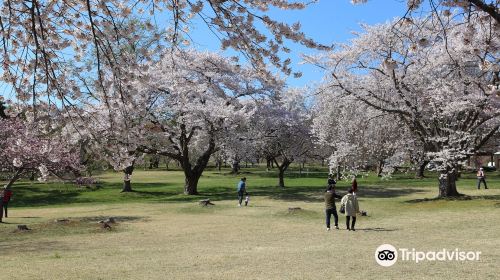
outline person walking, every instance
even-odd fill
[[[242,177],[237,186],[238,198],[238,205],[240,208],[244,197],[246,193],[246,177]]]
[[[0,222],[2,222],[3,216],[4,211],[5,212],[5,216],[7,219],[8,215],[8,208],[7,210],[8,204],[12,196],[12,191],[10,188],[10,186],[5,186],[3,190],[0,193]]]
[[[332,214],[334,216],[334,220],[335,228],[339,230],[338,223],[338,216],[335,203],[335,198],[339,198],[340,200],[341,196],[335,193],[335,185],[329,185],[326,190],[324,196],[325,203],[326,225],[326,230],[328,231],[330,230],[330,226],[331,216]]]
[[[483,168],[482,167],[478,169],[477,176],[477,188],[480,189],[481,182],[485,183],[484,184],[485,189],[488,189],[485,178],[485,176]]]
[[[342,198],[341,203],[343,206],[345,210],[346,222],[347,230],[350,230],[355,231],[355,226],[357,213],[359,212],[359,206],[357,198],[353,193],[353,189],[351,188],[350,188],[347,194]],[[350,220],[352,216],[352,223],[350,226]]]

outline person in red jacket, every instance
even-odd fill
[[[0,222],[2,222],[3,214],[4,210],[6,219],[8,216],[8,204],[11,198],[13,193],[9,186],[5,186],[3,190],[0,194]]]

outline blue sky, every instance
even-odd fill
[[[302,30],[310,37],[323,44],[329,45],[335,42],[345,42],[353,37],[351,31],[360,31],[359,24],[362,23],[372,24],[385,22],[394,18],[403,16],[406,10],[406,1],[400,0],[370,0],[367,4],[357,5],[351,4],[350,0],[321,0],[317,3],[311,4],[304,10],[293,11],[273,10],[269,14],[272,18],[292,24],[295,22],[300,21],[302,25]],[[320,81],[324,74],[322,70],[314,66],[299,64],[301,62],[300,53],[310,54],[316,52],[300,45],[287,42],[288,46],[293,51],[289,54],[292,61],[292,65],[293,69],[303,72],[303,76],[298,79],[291,77],[287,79],[288,84],[292,86],[300,86],[311,85],[315,82]],[[219,43],[215,37],[210,33],[203,23],[194,22],[190,33],[195,42],[193,47],[215,51],[219,50]]]

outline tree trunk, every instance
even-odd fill
[[[132,192],[133,190],[131,184],[131,176],[133,172],[134,168],[134,165],[132,165],[125,168],[124,171],[123,187],[121,192]]]
[[[24,170],[23,168],[16,170],[16,172],[13,176],[5,186],[6,189],[11,188],[14,183],[20,178]],[[3,209],[0,209],[1,210],[3,211]]]
[[[378,161],[376,170],[377,176],[378,177],[382,177],[382,173],[384,165],[384,161]]]
[[[341,169],[340,165],[338,165],[336,171],[336,181],[342,180],[341,179]]]
[[[185,177],[184,194],[189,195],[196,195],[198,194],[197,189],[198,182],[201,176],[201,173],[191,172],[186,173],[185,171]]]
[[[455,197],[460,196],[460,195],[457,190],[456,185],[457,177],[457,173],[456,168],[450,169],[452,170],[442,172],[439,177],[439,198],[451,197]]]
[[[189,154],[186,149],[183,156],[181,160],[182,160],[181,165],[185,175],[184,194],[189,195],[194,195],[198,194],[197,188],[199,180],[203,172],[207,166],[211,155],[212,155],[215,150],[215,145],[213,141],[211,141],[207,149],[196,161],[196,162],[193,168],[189,158]]]
[[[234,160],[232,163],[232,167],[231,174],[238,174],[238,173],[240,169],[240,167],[239,160]]]
[[[289,160],[285,158],[285,159],[281,165],[280,165],[276,162],[279,172],[278,174],[279,178],[279,187],[281,188],[285,188],[284,177],[285,172],[289,166],[289,165],[293,162]]]
[[[123,184],[123,188],[122,188],[121,192],[132,192],[133,190],[132,191],[131,181],[129,180],[124,180]]]
[[[159,168],[160,161],[160,157],[155,155],[151,156],[150,160],[149,169]]]
[[[279,168],[279,187],[281,188],[285,188],[284,180],[284,176],[285,170],[283,168]]]
[[[217,168],[220,174],[221,171],[222,165],[222,160],[218,160],[217,163]]]
[[[419,163],[418,162],[418,167],[416,171],[415,177],[418,178],[424,178],[425,176],[424,171],[425,173],[425,168],[429,162],[430,161],[424,161]]]

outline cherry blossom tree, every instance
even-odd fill
[[[285,188],[284,176],[286,171],[292,163],[308,157],[313,149],[313,136],[311,133],[311,122],[310,113],[306,110],[305,103],[305,91],[301,89],[289,89],[270,101],[259,104],[257,108],[257,112],[252,119],[252,133],[257,142],[257,146],[261,154],[266,158],[273,161],[278,169],[278,187]]]
[[[337,170],[343,168],[344,172],[355,174],[368,167],[376,167],[377,175],[381,176],[384,169],[394,165],[390,160],[398,155],[408,154],[408,133],[405,125],[397,117],[381,112],[361,103],[355,98],[351,96],[345,96],[338,92],[330,92],[326,89],[320,89],[313,108],[314,115],[313,128],[314,133],[318,138],[319,144],[330,146],[333,151],[330,158],[330,169]]]
[[[286,74],[291,74],[290,59],[282,59],[280,55],[291,51],[283,44],[289,41],[298,43],[310,48],[323,49],[327,48],[310,39],[301,31],[299,22],[292,25],[274,20],[267,14],[270,9],[293,10],[303,9],[308,5],[300,1],[280,0],[269,1],[171,0],[146,0],[134,1],[100,0],[47,1],[43,0],[10,0],[3,2],[0,8],[0,62],[2,66],[2,81],[11,85],[16,92],[18,100],[31,101],[34,106],[43,98],[59,102],[64,106],[70,106],[87,85],[81,81],[80,76],[91,76],[100,90],[107,91],[104,81],[109,79],[109,71],[117,80],[124,79],[126,73],[133,75],[129,65],[124,65],[122,57],[130,54],[120,46],[125,42],[139,41],[151,32],[156,40],[168,41],[171,45],[181,48],[191,42],[189,30],[193,22],[203,22],[220,42],[222,49],[231,48],[239,52],[263,75],[269,75],[266,66],[268,62]],[[153,57],[152,52],[157,52],[149,46],[135,50],[147,58]],[[96,67],[85,63],[84,56],[91,56],[96,62]],[[135,24],[122,24],[134,18]],[[136,32],[144,28],[146,32]]]
[[[98,156],[100,160],[108,162],[115,170],[123,173],[123,185],[122,192],[132,192],[132,175],[136,164],[142,162],[144,154],[139,148],[151,143],[150,135],[153,128],[150,118],[153,108],[160,98],[158,93],[148,92],[137,92],[140,86],[138,81],[116,82],[106,80],[105,84],[109,89],[105,92],[97,90],[92,93],[92,98],[80,101],[84,106],[71,110],[67,115],[74,125],[67,127],[66,134],[72,136],[75,143],[81,141],[87,142],[88,150],[93,154]],[[126,91],[120,88],[124,86]]]
[[[465,13],[483,12],[487,14],[491,17],[497,22],[500,23],[500,17],[499,8],[500,2],[497,0],[431,0],[427,1],[419,0],[406,0],[407,4],[407,14],[418,10],[427,4],[433,11],[444,10],[444,15],[451,14],[450,9],[457,9],[461,10]],[[369,1],[367,0],[351,0],[351,3],[356,4],[363,4]]]
[[[231,163],[231,173],[236,174],[239,172],[242,162],[249,162],[253,163],[257,162],[259,158],[258,147],[258,142],[252,130],[250,122],[242,122],[239,126],[227,132],[220,147],[219,156],[225,161]],[[251,110],[253,103],[243,101],[244,104]]]
[[[19,179],[24,175],[28,173],[36,173],[40,174],[39,180],[46,180],[49,175],[53,174],[61,177],[64,173],[78,171],[81,167],[79,161],[79,152],[61,137],[57,130],[41,126],[43,120],[27,119],[26,115],[33,114],[29,111],[25,111],[22,115],[6,118],[0,118],[0,171],[13,173],[6,186],[10,187]]]
[[[73,96],[72,100],[78,102],[79,106],[71,106],[66,115],[73,127],[67,129],[67,134],[74,138],[74,142],[87,143],[85,151],[108,163],[117,171],[123,172],[123,185],[122,192],[132,192],[132,176],[135,166],[143,160],[144,154],[137,148],[148,141],[148,132],[151,127],[149,119],[153,107],[159,100],[159,94],[150,92],[138,92],[142,84],[138,78],[144,75],[152,64],[156,63],[165,52],[165,45],[159,37],[160,31],[151,26],[142,26],[140,20],[132,18],[117,23],[117,28],[122,29],[127,35],[110,42],[109,47],[117,54],[113,61],[121,66],[119,68],[99,67],[99,63],[91,54],[81,58],[87,66],[93,66],[101,69],[101,77],[90,75],[85,71],[73,74],[81,83],[84,87],[74,90],[83,93]],[[101,34],[112,37],[116,30],[110,26],[104,26]]]
[[[185,177],[184,193],[191,195],[198,193],[198,182],[212,155],[221,149],[228,138],[238,137],[236,133],[239,129],[253,113],[254,106],[248,105],[251,99],[273,95],[276,87],[280,87],[275,79],[272,84],[261,77],[259,73],[248,67],[243,67],[222,56],[211,53],[192,51],[179,51],[171,55],[166,56],[157,64],[151,67],[147,73],[140,79],[140,92],[146,92],[160,95],[158,104],[152,107],[150,121],[152,125],[150,135],[156,140],[152,142],[157,146],[145,144],[141,149],[146,153],[162,155],[177,160],[184,171]]]
[[[488,15],[478,13],[469,18],[459,19],[449,18],[446,22],[432,14],[424,18],[398,20],[385,24],[364,27],[365,31],[349,44],[339,45],[336,51],[328,54],[322,62],[311,60],[330,70],[329,86],[355,98],[360,102],[384,113],[390,114],[401,119],[423,146],[426,156],[438,164],[440,172],[439,197],[459,196],[455,183],[459,165],[482,146],[500,128],[499,69],[498,65],[500,41],[498,23]]]

